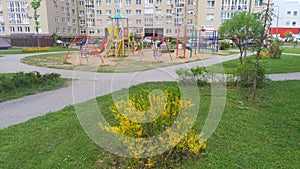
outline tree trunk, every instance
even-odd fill
[[[267,23],[272,21],[268,19],[272,18],[271,17],[270,13],[269,15],[270,9],[270,0],[268,0],[267,4],[267,8],[264,15],[263,30],[262,30],[260,39],[259,43],[257,47],[256,59],[254,67],[253,84],[252,89],[251,87],[251,92],[249,96],[249,97],[250,100],[254,99],[256,93],[257,83],[257,75],[259,64],[260,54],[262,45],[265,38],[267,37],[269,28],[269,23]]]

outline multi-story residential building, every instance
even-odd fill
[[[275,15],[273,18],[271,27],[270,32],[272,34],[280,34],[280,38],[284,38],[286,33],[290,32],[294,34],[299,34],[300,37],[300,1],[298,0],[289,0],[291,1],[283,0],[274,0],[274,11]]]
[[[77,0],[49,0],[47,1],[43,0],[39,9],[38,10],[40,26],[38,30],[39,34],[51,34],[55,32],[60,36],[64,37],[71,36],[77,33],[78,28],[77,19]],[[0,21],[1,25],[0,31],[0,35],[4,36],[8,36],[12,34],[21,33],[35,33],[36,31],[34,18],[33,16],[34,12],[30,5],[31,0],[0,0]]]
[[[43,0],[38,11],[40,22],[40,26],[39,33],[44,34],[51,34],[55,32],[61,37],[71,37],[81,35],[86,35],[96,37],[102,37],[107,36],[107,28],[113,25],[111,17],[120,13],[128,19],[121,20],[119,25],[124,25],[128,24],[130,28],[137,27],[147,36],[158,35],[170,36],[174,37],[179,36],[184,36],[191,37],[193,33],[193,29],[212,30],[217,30],[220,25],[231,17],[235,12],[244,11],[258,12],[262,9],[263,3],[268,0],[47,0]],[[35,26],[33,18],[33,11],[30,6],[30,0],[0,0],[0,35],[9,35],[13,33],[27,33],[25,32],[35,33]]]

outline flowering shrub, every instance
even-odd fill
[[[185,126],[191,126],[191,122],[190,118],[196,118],[190,116],[187,110],[195,105],[189,100],[183,100],[181,97],[179,88],[167,88],[164,92],[158,93],[154,91],[146,90],[142,90],[138,93],[133,95],[127,100],[122,100],[115,102],[115,104],[110,107],[110,109],[117,124],[111,127],[100,123],[99,126],[106,131],[127,136],[118,138],[124,146],[130,149],[130,155],[136,157],[147,156],[146,154],[150,151],[158,151],[167,147],[171,147],[166,151],[159,155],[143,158],[128,159],[127,168],[150,168],[154,166],[169,167],[180,164],[185,159],[194,157],[200,154],[200,152],[206,148],[205,140],[199,141],[202,134],[196,134],[192,129],[187,129],[187,134],[183,134],[180,132],[188,127]],[[141,138],[150,138],[158,136],[157,142],[151,142],[147,139],[138,139]],[[163,134],[165,137],[158,137]],[[182,118],[181,122],[178,118]]]
[[[35,47],[31,48],[22,48],[22,52],[27,53],[43,52],[47,52],[50,51],[50,47]]]
[[[270,54],[267,52],[261,52],[260,54],[260,58],[263,59],[270,59]]]

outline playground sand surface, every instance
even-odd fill
[[[186,50],[186,57],[184,57],[184,51],[179,49],[178,54],[179,57],[176,57],[176,51],[172,53],[162,53],[161,57],[153,57],[153,50],[147,50],[143,50],[143,55],[139,52],[131,53],[127,56],[118,57],[112,56],[104,58],[105,53],[100,54],[103,60],[104,64],[98,55],[92,55],[84,57],[79,57],[79,52],[75,52],[71,53],[67,61],[70,64],[64,64],[63,67],[66,68],[71,67],[75,68],[79,70],[91,71],[104,72],[112,72],[116,71],[123,72],[130,72],[146,70],[161,67],[169,66],[177,64],[183,63],[212,58],[220,57],[222,56],[214,54],[206,53],[202,53],[197,56],[193,54],[190,58],[190,51]]]

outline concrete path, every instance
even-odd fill
[[[175,70],[182,67],[208,66],[233,59],[238,58],[238,54],[227,56],[221,56],[218,58],[204,60],[162,68],[140,72],[130,73],[120,73],[116,74],[110,73],[98,73],[56,69],[44,68],[26,65],[20,62],[21,59],[29,55],[19,54],[21,55],[1,55],[5,57],[0,57],[0,73],[7,73],[23,71],[38,71],[42,73],[46,73],[53,72],[61,74],[65,78],[79,79],[73,81],[71,86],[52,91],[44,92],[36,95],[28,96],[23,98],[0,103],[0,129],[24,122],[30,119],[60,110],[66,106],[78,103],[119,90],[123,88],[127,88],[134,85],[146,82],[163,81],[172,81],[176,80],[178,76],[176,75]],[[269,77],[273,80],[283,80],[289,78],[289,75],[270,75]],[[294,78],[300,80],[300,75],[296,74]],[[30,54],[34,56],[39,54]]]

